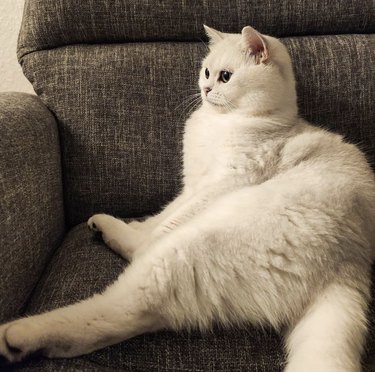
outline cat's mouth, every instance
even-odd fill
[[[214,106],[222,109],[228,107],[229,105],[228,101],[224,95],[216,93],[211,91],[206,95],[202,98],[205,100],[209,103]]]
[[[220,107],[224,106],[223,104],[211,99],[207,97],[205,98],[207,102],[215,106]]]

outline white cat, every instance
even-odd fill
[[[118,253],[132,262],[114,283],[103,293],[76,304],[42,314],[14,321],[0,327],[0,354],[12,362],[18,361],[38,350],[48,357],[75,357],[143,333],[166,329],[198,328],[205,330],[216,322],[226,325],[267,324],[287,330],[288,372],[352,372],[361,370],[360,360],[366,333],[366,310],[369,299],[370,271],[375,255],[375,187],[374,176],[363,155],[355,146],[345,143],[341,136],[310,126],[298,117],[294,76],[288,51],[277,39],[262,35],[249,26],[239,34],[225,34],[206,27],[210,42],[210,52],[203,62],[199,83],[203,105],[186,121],[184,140],[184,189],[160,214],[141,222],[126,223],[105,214],[94,215],[88,222],[90,227],[101,232],[105,242]]]

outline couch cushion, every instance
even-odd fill
[[[203,335],[198,332],[186,333],[162,332],[140,336],[83,357],[70,360],[58,360],[50,361],[39,358],[20,364],[17,370],[44,370],[53,371],[84,370],[97,371],[112,370],[135,371],[200,371],[204,372],[239,371],[276,372],[281,369],[284,359],[280,337],[271,331],[248,327],[240,330],[236,329],[228,330],[216,329]],[[121,271],[126,267],[126,263],[90,233],[84,223],[71,230],[60,249],[56,253],[37,287],[27,309],[27,314],[38,313],[75,302],[103,289],[116,278]]]
[[[227,32],[237,32],[246,25],[251,25],[264,33],[279,36],[375,32],[373,0],[336,0],[320,2],[307,0],[291,1],[266,0],[204,1],[183,1],[167,0],[160,2],[147,1],[107,0],[84,1],[68,0],[26,0],[24,16],[19,43],[19,57],[29,52],[75,43],[98,43],[134,41],[175,40],[199,40],[205,37],[202,26],[203,22]]]
[[[180,186],[181,144],[183,126],[187,113],[193,106],[187,98],[196,88],[200,61],[206,50],[203,43],[130,43],[126,44],[76,45],[52,49],[29,54],[22,58],[23,69],[36,91],[58,119],[62,146],[65,208],[68,224],[72,226],[85,220],[93,213],[104,211],[125,217],[142,216],[156,211],[176,194]],[[283,39],[293,58],[297,77],[300,111],[303,116],[315,123],[345,134],[349,140],[361,145],[373,162],[375,158],[375,133],[373,129],[373,120],[375,115],[373,73],[375,49],[371,47],[375,40],[374,35],[342,35],[338,36],[296,37]]]

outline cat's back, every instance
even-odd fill
[[[284,147],[281,152],[281,168],[286,170],[297,166],[304,167],[320,168],[323,173],[328,172],[336,174],[349,175],[358,175],[357,181],[364,179],[374,182],[374,175],[362,151],[355,145],[346,141],[343,136],[309,124],[302,119],[294,130],[294,134],[287,140]]]
[[[318,196],[321,201],[327,200],[327,206],[331,205],[331,200],[346,209],[352,208],[358,210],[373,227],[375,223],[375,185],[374,174],[362,151],[355,145],[346,141],[343,136],[313,126],[301,120],[300,124],[296,128],[295,135],[291,136],[280,153],[280,164],[279,173],[276,178],[281,177],[288,180],[290,187],[298,187],[299,184],[308,185],[306,192],[310,190]]]

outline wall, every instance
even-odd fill
[[[18,35],[21,22],[24,2],[24,0],[0,0],[0,92],[5,91],[19,91],[31,93],[34,93],[32,86],[24,76],[16,58],[16,48]]]

